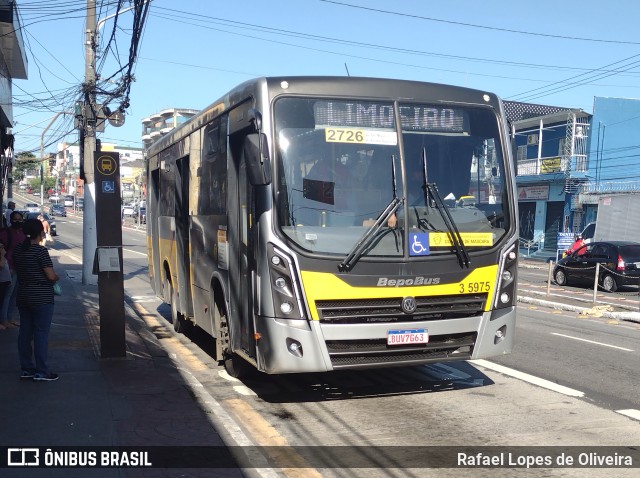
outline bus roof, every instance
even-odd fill
[[[186,136],[226,110],[257,95],[257,91],[266,91],[270,99],[282,94],[291,95],[306,95],[372,98],[412,101],[447,102],[454,102],[463,104],[491,106],[497,109],[501,108],[499,98],[494,94],[486,91],[451,85],[398,79],[362,77],[328,76],[283,76],[279,77],[259,77],[241,83],[177,128],[160,138],[149,147],[149,156],[153,156]]]

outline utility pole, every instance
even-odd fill
[[[70,112],[63,111],[56,113],[49,123],[44,129],[41,135],[40,150],[40,169],[41,191],[41,199],[40,203],[42,208],[44,208],[44,176],[43,172],[44,152],[44,136],[45,134],[60,115],[73,114]]]
[[[93,266],[95,253],[97,245],[95,197],[94,168],[94,153],[96,149],[96,127],[97,123],[96,104],[96,84],[97,80],[96,67],[97,28],[96,21],[96,0],[87,0],[86,26],[85,37],[85,72],[84,95],[85,93],[83,136],[83,150],[82,167],[84,174],[83,250],[82,283],[86,285],[97,285],[97,277],[93,275]]]

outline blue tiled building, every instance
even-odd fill
[[[589,146],[588,169],[588,181],[580,188],[579,203],[583,212],[583,224],[596,221],[598,200],[602,197],[614,194],[640,194],[640,99],[595,97]],[[637,216],[629,219],[640,221],[640,211],[637,211]]]
[[[578,199],[581,186],[588,181],[588,145],[590,133],[591,115],[584,110],[506,101],[505,106],[507,116],[512,125],[514,159],[516,163],[520,230],[521,242],[528,241],[546,249],[555,250],[557,245],[557,232],[562,231],[571,231],[584,221]]]
[[[594,97],[593,115],[577,109],[505,101],[505,109],[512,126],[513,154],[516,162],[521,243],[554,251],[557,247],[557,232],[577,233],[597,218],[598,202],[601,198],[615,194],[640,194],[640,99]],[[640,221],[640,210],[638,216],[629,219]]]

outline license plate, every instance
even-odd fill
[[[404,329],[400,330],[389,330],[387,337],[387,345],[401,345],[424,344],[428,343],[429,339],[428,332],[424,329]]]

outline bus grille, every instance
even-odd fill
[[[476,333],[463,333],[430,337],[430,343],[407,346],[388,346],[385,339],[361,340],[334,340],[326,342],[327,347],[331,360],[334,369],[378,366],[409,365],[431,362],[437,362],[451,360],[463,360],[470,359],[476,339]]]
[[[401,306],[403,298],[377,299],[327,300],[316,302],[320,322],[329,324],[384,323],[421,321],[428,320],[438,320],[477,316],[482,314],[488,294],[477,294],[475,295],[458,295],[430,297],[416,297],[417,308],[415,312],[411,314],[404,313]]]

